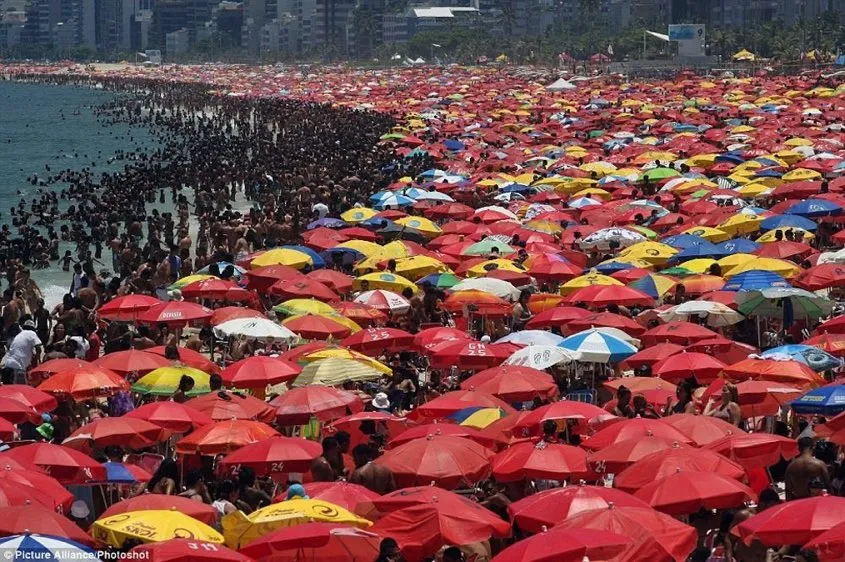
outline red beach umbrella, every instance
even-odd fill
[[[32,407],[25,404],[15,399],[0,396],[0,418],[13,424],[19,424],[28,421],[35,423],[40,423],[41,417],[37,411]]]
[[[142,544],[131,549],[130,555],[152,562],[252,562],[252,559],[245,555],[218,544],[201,542],[184,539],[172,539],[164,542]]]
[[[581,529],[575,530],[552,529],[543,531],[536,535],[520,541],[505,549],[493,558],[491,562],[583,562],[583,560],[611,560],[627,548],[631,538],[626,536],[605,531]]]
[[[49,394],[26,385],[13,385],[0,385],[0,397],[12,399],[32,408],[41,413],[53,411],[57,406],[57,402],[56,398]]]
[[[99,317],[119,321],[133,321],[137,320],[138,316],[153,306],[161,304],[160,300],[150,296],[133,294],[115,298],[105,304],[96,311]]]
[[[652,369],[653,375],[677,384],[693,376],[701,385],[714,381],[727,365],[707,354],[691,352],[682,352],[673,355],[655,364]]]
[[[220,372],[220,368],[206,357],[200,353],[188,348],[181,347],[177,348],[180,358],[180,362],[187,366],[192,367],[207,373],[211,374]],[[165,346],[158,346],[144,350],[144,351],[165,357]]]
[[[796,361],[780,361],[758,358],[749,358],[728,366],[723,371],[723,376],[728,380],[736,382],[748,380],[758,380],[800,385],[810,384],[816,386],[825,384],[824,380],[807,365]]]
[[[172,432],[150,422],[135,418],[122,417],[108,417],[99,419],[84,425],[75,431],[64,441],[63,445],[79,450],[89,450],[91,443],[100,449],[114,445],[129,449],[140,449],[153,446],[157,443],[165,441]]]
[[[316,442],[301,438],[277,436],[265,440],[247,445],[229,454],[223,459],[222,464],[230,468],[251,467],[258,475],[266,475],[293,472],[306,472],[310,470],[311,462],[322,454],[322,446]]]
[[[608,508],[612,505],[616,507],[636,507],[647,508],[648,504],[623,491],[602,486],[589,486],[581,484],[546,490],[529,496],[512,503],[507,508],[509,516],[521,530],[531,533],[540,533],[545,528],[550,528],[562,521],[567,520],[582,512]]]
[[[322,422],[337,419],[352,413],[360,412],[363,408],[363,404],[360,398],[355,394],[331,387],[312,386],[292,389],[271,401],[270,405],[276,408],[277,422],[281,425],[299,425],[308,423],[312,415]]]
[[[677,353],[683,351],[684,347],[680,345],[671,343],[660,343],[645,348],[637,353],[627,358],[622,364],[634,369],[638,369],[644,366],[652,367],[657,363]]]
[[[434,555],[443,545],[467,545],[488,540],[492,537],[507,537],[511,530],[507,522],[501,520],[497,521],[480,520],[475,517],[475,512],[470,510],[457,512],[443,508],[436,503],[407,507],[390,513],[375,524],[370,530],[381,536],[394,538],[401,546],[401,550],[408,562],[421,562],[423,558]]]
[[[732,424],[720,419],[708,416],[699,416],[691,414],[675,414],[662,418],[662,421],[674,427],[689,437],[695,445],[702,447],[729,435],[746,433]]]
[[[651,329],[642,334],[640,337],[644,344],[650,346],[657,343],[668,342],[683,345],[688,345],[701,340],[718,337],[717,333],[705,327],[683,321],[669,322]]]
[[[161,356],[144,351],[129,349],[131,350],[119,351],[105,355],[93,362],[94,365],[108,369],[125,376],[127,374],[132,372],[145,373],[149,372],[161,367],[171,366],[171,362]]]
[[[166,324],[172,326],[184,326],[191,322],[203,322],[207,321],[211,318],[213,311],[205,307],[195,303],[183,301],[169,301],[154,305],[142,313],[137,318],[138,322],[150,324]]]
[[[283,322],[284,326],[304,338],[311,339],[325,340],[329,338],[339,339],[350,335],[350,329],[346,326],[326,317],[308,314],[304,314],[290,319]]]
[[[647,455],[634,463],[617,475],[614,482],[615,487],[632,493],[652,483],[657,479],[672,475],[681,471],[688,472],[705,472],[717,474],[736,480],[742,480],[747,474],[743,467],[721,455],[707,449],[699,449],[677,446]]]
[[[601,474],[608,473],[618,474],[642,459],[652,454],[678,448],[686,449],[690,446],[676,441],[658,437],[647,436],[638,438],[630,438],[615,443],[590,454],[587,459],[590,467],[596,472]]]
[[[599,450],[619,442],[629,439],[640,439],[644,437],[654,437],[685,444],[689,444],[693,441],[678,430],[662,421],[642,418],[636,418],[613,424],[599,431],[584,442],[583,447],[592,450]]]
[[[377,356],[386,351],[390,352],[409,349],[413,346],[414,335],[402,330],[384,327],[386,328],[371,328],[365,329],[345,338],[339,345],[373,356]]]
[[[3,507],[3,516],[0,520],[0,535],[7,536],[27,533],[48,535],[60,537],[88,545],[94,545],[93,538],[67,517],[53,510],[37,505],[28,505],[26,506]]]
[[[220,373],[224,384],[238,388],[258,388],[262,389],[268,385],[290,382],[294,380],[302,370],[300,366],[277,357],[259,356],[252,356],[231,364]]]
[[[313,278],[305,277],[305,278],[294,280],[285,279],[278,282],[271,286],[267,291],[271,294],[279,296],[284,300],[299,298],[312,298],[326,302],[335,300],[339,300],[339,295],[326,285]]]
[[[432,348],[437,344],[444,341],[467,341],[473,339],[463,330],[459,330],[455,328],[447,327],[432,327],[420,331],[414,337],[414,344],[417,349],[424,350]]]
[[[185,402],[186,406],[206,414],[215,421],[234,420],[253,420],[271,423],[275,417],[275,409],[265,402],[254,397],[231,392],[208,393]]]
[[[352,512],[357,512],[356,510],[360,504],[368,504],[382,497],[382,496],[361,485],[349,483],[349,482],[340,481],[338,482],[316,482],[305,484],[305,490],[310,498],[322,500],[342,507]],[[286,495],[279,495],[274,501],[282,501],[286,500]]]
[[[106,470],[101,464],[84,454],[64,446],[47,443],[35,443],[13,448],[0,455],[0,464],[7,458],[26,467],[31,467],[43,471],[63,484],[81,484],[94,481],[104,481],[106,477]]]
[[[656,561],[666,562],[670,561],[683,562],[695,547],[697,542],[697,534],[695,529],[651,508],[609,506],[605,509],[597,509],[581,513],[558,524],[555,529],[581,530],[586,529],[616,533],[631,537],[628,548],[614,559],[615,562]]]
[[[67,513],[75,498],[66,488],[55,479],[45,474],[38,469],[26,470],[22,467],[14,469],[7,465],[0,472],[0,482],[7,482],[12,486],[26,490],[33,489],[38,496],[40,503],[48,503],[47,507],[57,511],[61,508],[62,513]],[[4,459],[5,464],[13,462],[8,459]]]
[[[423,404],[414,411],[416,417],[434,419],[442,419],[463,409],[472,407],[495,408],[500,408],[509,414],[516,414],[515,410],[505,402],[489,394],[468,390],[461,390],[446,393]]]
[[[510,482],[531,479],[541,479],[562,481],[570,480],[587,475],[588,471],[586,459],[586,452],[580,448],[562,444],[550,444],[540,440],[537,444],[528,442],[516,444],[496,455],[492,461],[492,473],[498,482]]]
[[[102,518],[107,518],[124,513],[147,510],[171,510],[182,513],[209,525],[213,525],[218,520],[218,513],[212,506],[189,498],[171,495],[149,493],[136,496],[115,503],[99,516]]]
[[[488,449],[466,438],[441,435],[414,440],[388,451],[373,462],[388,467],[392,472],[399,487],[434,484],[447,489],[474,484],[486,478],[490,473],[490,463],[493,453]]]
[[[83,400],[101,397],[108,397],[122,391],[128,391],[130,387],[128,382],[111,370],[89,364],[89,365],[61,372],[53,375],[38,386],[38,390],[57,396],[69,397],[75,400]]]
[[[280,529],[260,537],[241,548],[239,552],[256,560],[272,560],[276,562],[303,562],[307,560],[342,560],[348,562],[370,562],[379,556],[380,535],[372,532],[337,524],[313,522]]]
[[[791,545],[801,545],[813,540],[842,523],[842,514],[845,510],[845,498],[827,495],[788,501],[767,509],[740,523],[733,532],[741,537],[748,544],[755,539],[768,546]]]
[[[200,411],[182,404],[171,401],[164,402],[153,402],[139,407],[122,417],[144,420],[175,433],[183,434],[214,422],[210,416]]]
[[[417,439],[424,439],[430,436],[444,435],[449,436],[463,437],[472,440],[489,449],[494,450],[499,446],[504,444],[474,428],[450,423],[427,423],[429,424],[418,425],[405,430],[389,441],[389,447],[394,448]]]
[[[645,501],[655,509],[664,513],[676,516],[694,513],[702,509],[721,509],[734,508],[742,505],[747,501],[756,501],[757,494],[738,480],[714,473],[679,470],[675,473],[655,480],[638,490],[634,495]]]
[[[559,392],[558,387],[553,378],[545,372],[527,367],[503,365],[479,372],[462,382],[460,386],[462,390],[472,390],[493,395],[505,401],[510,402],[528,401],[538,397],[545,399],[556,396]]]
[[[616,285],[592,285],[579,289],[567,297],[564,302],[572,304],[582,302],[597,308],[607,307],[608,305],[615,304],[621,306],[652,306],[654,303],[654,299],[645,293],[629,287]]]
[[[176,452],[182,454],[190,454],[213,455],[228,453],[244,446],[270,438],[279,434],[272,427],[260,422],[244,420],[231,420],[217,422],[200,428],[176,443]]]
[[[533,329],[560,328],[575,320],[591,316],[591,312],[585,309],[571,306],[557,306],[541,312],[537,314],[526,323],[526,329]]]
[[[749,434],[737,433],[707,444],[706,448],[723,455],[749,470],[756,468],[765,468],[777,463],[782,457],[788,460],[798,455],[797,441],[773,434],[757,433]]]

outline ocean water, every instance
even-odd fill
[[[121,124],[103,126],[96,118],[93,108],[116,98],[114,93],[95,89],[10,82],[0,80],[0,214],[0,223],[11,223],[9,208],[23,198],[27,200],[34,195],[38,187],[28,182],[27,178],[36,174],[40,177],[67,169],[80,170],[85,167],[92,168],[96,174],[121,170],[128,161],[120,160],[109,161],[118,150],[127,151],[153,148],[157,142],[147,129]],[[70,283],[70,273],[63,272],[57,263],[52,263],[50,269],[32,270],[33,278],[40,284],[48,308],[60,301]],[[103,261],[110,270],[110,252],[104,249]],[[73,244],[62,244],[61,253],[66,249],[74,250]],[[64,184],[56,183],[47,188],[60,190]],[[60,201],[60,207],[66,207],[69,203]]]

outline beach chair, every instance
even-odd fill
[[[595,404],[596,399],[595,395],[595,391],[588,389],[570,392],[566,394],[566,399],[572,401],[585,402],[583,403]]]

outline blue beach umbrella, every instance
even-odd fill
[[[307,230],[312,230],[320,227],[331,228],[344,228],[348,226],[346,222],[338,218],[330,217],[324,217],[326,218],[319,219],[308,224],[306,227]]]
[[[842,207],[834,202],[823,199],[807,199],[794,204],[786,210],[786,214],[797,215],[804,217],[819,217],[837,215],[842,212]]]
[[[662,239],[661,242],[679,250],[683,250],[688,248],[705,244],[710,242],[699,236],[688,234],[678,234]]]
[[[762,244],[746,239],[738,238],[729,240],[716,244],[723,256],[732,255],[738,253],[752,253],[759,248]]]
[[[598,264],[593,268],[600,273],[607,275],[620,271],[624,271],[635,267],[634,265],[626,262],[616,261],[611,261],[604,263]],[[584,274],[589,273],[590,268],[584,268]]]
[[[815,231],[817,227],[816,223],[806,218],[793,214],[788,214],[784,215],[777,215],[764,219],[760,224],[760,228],[765,231],[783,228],[800,228],[809,231]]]
[[[462,142],[452,139],[448,139],[443,143],[447,150],[455,152],[465,150],[466,146]]]
[[[219,272],[223,272],[227,267],[233,267],[234,271],[234,278],[239,281],[241,280],[246,271],[243,267],[233,264],[229,262],[222,261],[216,263]],[[211,275],[211,269],[214,264],[210,264],[199,270],[195,274],[204,274]]]
[[[845,385],[832,385],[821,387],[810,391],[801,397],[791,402],[790,405],[794,411],[800,414],[818,414],[828,416],[834,416],[845,411]]]
[[[787,356],[791,359],[805,364],[817,372],[821,372],[842,366],[842,360],[821,349],[814,346],[799,344],[792,344],[788,345],[784,345],[767,350],[761,354],[763,358],[782,356]]]
[[[5,554],[6,560],[37,560],[52,561],[81,560],[97,560],[97,553],[88,547],[71,540],[57,536],[26,533],[28,534],[14,535],[0,539],[0,548]]]
[[[763,270],[749,270],[733,277],[723,286],[722,290],[727,291],[753,291],[776,287],[790,287],[791,285],[781,276],[775,273]]]
[[[688,247],[676,254],[672,256],[669,260],[670,263],[680,263],[688,260],[700,258],[719,256],[723,255],[721,249],[716,245],[710,242],[704,241],[703,244]]]
[[[110,461],[103,464],[106,470],[107,479],[105,480],[109,483],[135,483],[137,480],[124,463]]]
[[[625,341],[604,331],[597,329],[590,329],[575,334],[564,339],[558,346],[571,352],[577,360],[586,362],[609,363],[617,363],[636,353],[638,348]]]
[[[384,209],[388,207],[400,207],[413,205],[416,201],[409,197],[399,194],[391,192],[377,201],[374,206],[376,208]]]
[[[286,245],[282,248],[298,251],[307,255],[313,260],[313,269],[323,268],[327,265],[319,253],[308,247],[300,245]]]

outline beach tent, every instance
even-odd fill
[[[554,82],[546,87],[547,91],[555,92],[569,90],[577,88],[575,85],[562,78],[560,78]]]
[[[736,53],[732,57],[734,61],[749,62],[756,61],[757,57],[755,54],[745,49],[743,49]]]

